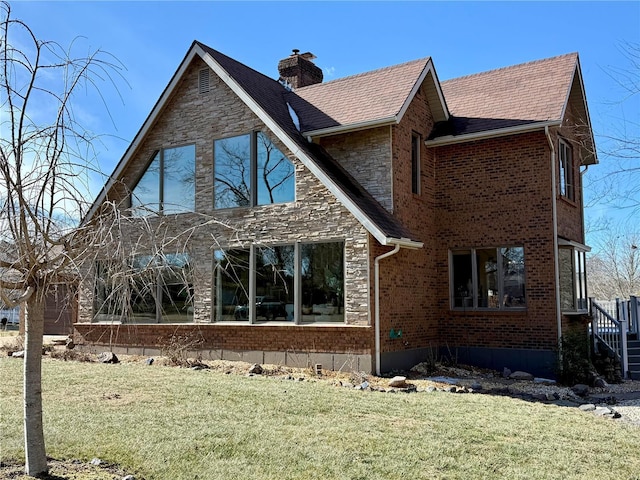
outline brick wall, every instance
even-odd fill
[[[547,140],[543,132],[537,132],[435,148],[436,164],[436,268],[440,343],[451,347],[472,345],[493,348],[552,349],[557,345],[557,326],[555,313],[554,266],[550,154]],[[449,276],[448,253],[451,248],[510,246],[524,245],[527,305],[525,312],[466,312],[454,311],[449,308]]]
[[[438,346],[438,318],[434,306],[437,302],[434,273],[435,265],[435,215],[434,208],[435,178],[435,167],[433,151],[426,149],[422,141],[428,138],[434,122],[424,91],[419,89],[400,123],[391,129],[393,145],[391,150],[393,169],[392,189],[394,214],[424,243],[424,247],[416,250],[401,249],[398,254],[380,261],[380,286],[381,308],[380,316],[381,352],[399,352]],[[413,134],[418,134],[422,140],[420,144],[420,194],[412,194],[411,143]],[[372,239],[371,260],[372,266],[376,256],[388,251]],[[374,281],[373,272],[370,278],[372,286]],[[402,336],[397,338],[398,331],[402,331]]]

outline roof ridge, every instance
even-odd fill
[[[375,69],[339,78],[324,82],[295,89],[294,92],[298,92],[303,90],[307,90],[337,83],[345,81],[349,81],[357,78],[375,74],[416,63],[421,63],[427,64],[432,57],[429,56],[409,61]]]
[[[485,71],[475,73],[452,78],[439,82],[442,84],[449,82],[471,78],[498,72],[517,68],[551,61],[566,57],[575,56],[577,59],[578,55],[578,52],[571,52],[569,53],[563,54],[541,59],[534,60],[517,64],[501,67]]]
[[[247,69],[252,71],[253,73],[257,74],[274,83],[280,85],[285,92],[286,89],[278,80],[263,73],[242,62],[227,55],[199,41],[194,40],[194,44],[198,44],[201,48],[209,53],[213,52],[217,55],[224,57],[229,61],[239,65]]]

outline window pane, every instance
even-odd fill
[[[419,193],[420,181],[420,137],[414,134],[412,137],[411,162],[412,172],[412,193],[417,194]]]
[[[214,269],[214,321],[243,320],[248,320],[249,310],[249,300],[250,250],[231,250],[225,251],[217,250],[213,253],[215,262]]]
[[[161,321],[166,323],[185,322],[193,322],[193,288],[189,258],[188,254],[167,254],[163,260],[159,273],[159,279],[162,293],[161,300]]]
[[[131,197],[131,203],[132,211],[134,216],[142,216],[155,214],[159,212],[159,207],[160,165],[160,153],[157,151],[151,162],[133,190]]]
[[[294,304],[294,249],[293,245],[256,249],[256,320],[293,320]]]
[[[587,304],[586,273],[585,265],[586,259],[586,252],[576,250],[575,253],[576,279],[577,282],[576,287],[576,298],[578,310],[587,310]]]
[[[526,306],[525,286],[525,276],[524,247],[511,247],[509,248],[503,248],[499,249],[502,257],[503,296],[503,302],[502,306],[506,308],[515,307],[522,307]]]
[[[214,148],[214,208],[226,208],[250,205],[250,134],[215,141]]]
[[[562,310],[575,310],[574,299],[574,269],[572,261],[572,250],[568,248],[559,248],[558,252],[559,260],[560,299],[561,307]]]
[[[484,308],[490,307],[495,308],[499,308],[498,291],[498,266],[496,253],[496,249],[480,249],[476,251],[477,273],[478,277],[477,298],[477,307]]]
[[[130,312],[129,321],[136,323],[153,323],[157,322],[156,309],[157,303],[157,264],[153,256],[147,255],[133,257],[130,285],[131,290],[130,301]]]
[[[181,147],[167,149],[163,151],[164,172],[163,195],[163,211],[168,214],[195,211],[195,144]]]
[[[257,204],[260,205],[277,203],[292,202],[295,198],[295,182],[294,169],[293,165],[286,156],[282,154],[268,138],[264,133],[257,133],[257,150],[258,154],[257,165]]]
[[[324,243],[301,245],[301,254],[302,306],[302,320],[308,322],[327,322],[331,321],[340,322],[344,321],[344,247],[342,242]]]
[[[97,261],[95,265],[96,273],[93,302],[94,314],[93,321],[122,321],[123,303],[127,300],[123,295],[123,285],[119,285],[113,277],[118,278],[117,274],[117,264],[107,261]]]
[[[452,256],[453,270],[453,285],[454,307],[473,307],[473,291],[472,268],[472,261],[471,250],[453,252]]]

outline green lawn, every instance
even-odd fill
[[[48,455],[57,459],[78,458],[87,461],[96,456],[147,479],[404,479],[525,479],[540,478],[575,479],[640,479],[640,429],[567,408],[476,394],[427,393],[395,394],[350,390],[325,383],[242,376],[134,363],[111,365],[70,362],[45,358],[43,364],[45,419],[45,432]],[[23,458],[21,408],[21,361],[0,357],[0,451],[3,461]]]

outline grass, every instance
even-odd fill
[[[57,459],[76,458],[88,461],[95,456],[146,479],[389,479],[475,479],[498,478],[521,479],[638,479],[640,470],[640,428],[597,417],[578,410],[486,395],[431,393],[395,394],[350,390],[319,382],[302,382],[257,376],[249,377],[133,363],[107,365],[43,359],[44,421],[48,455]],[[0,449],[2,460],[23,460],[21,405],[21,360],[0,357]]]

